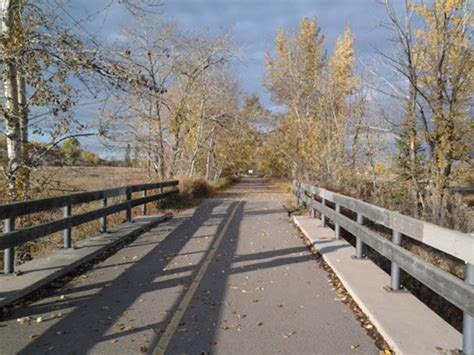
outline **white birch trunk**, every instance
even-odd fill
[[[11,53],[8,53],[8,47],[15,41],[14,34],[14,25],[15,13],[18,9],[18,0],[3,0],[2,5],[2,16],[1,31],[3,38],[2,49],[4,57],[4,67],[2,75],[2,79],[4,83],[4,92],[6,101],[4,117],[5,123],[7,150],[7,166],[5,171],[8,182],[10,196],[13,200],[17,198],[17,189],[16,178],[18,170],[22,161],[22,157],[20,123],[18,95],[16,58],[13,58]]]

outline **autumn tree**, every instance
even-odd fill
[[[286,107],[287,111],[277,118],[276,127],[267,137],[273,148],[262,148],[263,153],[274,149],[271,155],[273,163],[278,167],[278,172],[291,164],[289,176],[313,180],[325,184],[341,185],[344,177],[350,176],[349,155],[347,151],[347,142],[352,131],[351,122],[353,103],[352,99],[357,87],[357,80],[355,74],[355,56],[353,46],[353,35],[348,27],[337,41],[334,52],[328,59],[325,51],[323,38],[315,18],[309,19],[303,17],[298,34],[294,34],[280,30],[275,41],[276,53],[274,58],[268,51],[266,58],[267,69],[265,79],[265,84],[271,93],[274,101]]]
[[[123,33],[130,39],[122,44],[117,52],[118,62],[124,67],[128,67],[128,76],[137,80],[130,83],[124,94],[119,94],[116,102],[121,102],[120,108],[110,115],[111,121],[117,128],[116,139],[131,142],[145,154],[154,172],[160,178],[179,176],[209,176],[214,154],[215,140],[219,132],[223,130],[229,117],[235,108],[236,96],[240,92],[234,88],[235,80],[229,75],[227,63],[235,55],[228,34],[213,36],[203,33],[190,34],[179,31],[174,24],[146,24]],[[203,165],[207,166],[208,174],[203,173]],[[208,163],[203,163],[203,152],[207,152],[205,159]]]
[[[405,94],[400,96],[405,108],[397,145],[399,150],[397,159],[401,177],[410,195],[414,214],[423,214],[437,222],[442,223],[444,211],[448,210],[445,200],[450,198],[447,188],[454,182],[461,183],[469,170],[470,162],[469,153],[472,149],[472,122],[469,111],[472,103],[473,74],[472,48],[469,42],[472,19],[467,0],[436,0],[431,5],[406,0],[404,21],[400,20],[388,0],[385,3],[390,20],[390,25],[401,50],[398,56],[385,55],[386,59],[407,84],[406,88],[400,87],[396,90]],[[421,25],[415,29],[413,18]]]
[[[332,181],[335,185],[339,185],[351,175],[349,160],[346,150],[347,144],[351,131],[350,118],[355,115],[351,112],[354,108],[351,102],[351,98],[354,94],[357,86],[357,80],[355,74],[355,57],[353,45],[353,35],[351,29],[347,28],[344,32],[337,40],[334,52],[329,60],[329,66],[328,70],[329,74],[327,84],[323,90],[320,105],[321,116],[324,120],[321,126],[321,135],[323,152],[319,155],[324,161],[322,173],[326,176],[325,181]]]
[[[280,121],[286,128],[286,133],[291,140],[291,144],[279,147],[292,163],[292,176],[309,177],[308,166],[317,166],[319,162],[316,157],[317,148],[321,143],[319,135],[320,122],[319,117],[319,105],[325,80],[323,70],[326,64],[326,57],[324,47],[324,39],[321,33],[315,17],[309,19],[305,17],[301,22],[298,34],[279,30],[275,42],[275,57],[268,50],[265,57],[266,69],[264,83],[270,92],[275,103],[283,105],[287,108],[287,114],[280,117]]]
[[[66,23],[56,11],[63,10],[63,3],[57,2],[18,0],[2,0],[2,22],[0,42],[0,48],[4,97],[0,108],[4,119],[7,144],[7,160],[4,169],[10,200],[28,198],[30,172],[42,157],[67,139],[77,136],[92,135],[99,132],[85,133],[86,125],[74,117],[73,110],[83,94],[80,90],[81,84],[93,98],[106,82],[116,86],[121,79],[117,80],[115,73],[120,71],[118,66],[111,63],[103,56],[94,40],[85,41],[77,24]],[[32,132],[50,143],[41,145],[30,144],[28,135]],[[99,77],[103,80],[97,81]]]

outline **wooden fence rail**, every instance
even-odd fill
[[[353,198],[324,189],[309,185],[300,181],[294,181],[294,192],[299,203],[303,203],[310,209],[312,218],[317,210],[321,215],[321,223],[324,227],[327,218],[333,221],[335,228],[335,238],[339,239],[341,227],[356,237],[356,258],[361,258],[363,254],[363,244],[367,245],[391,261],[391,288],[395,291],[400,290],[400,268],[463,311],[463,352],[469,354],[474,352],[474,236],[440,227],[396,212],[381,208]],[[465,277],[464,281],[445,271],[405,249],[401,245],[402,236],[413,239],[457,258],[465,263]],[[392,230],[392,239],[390,240],[364,226],[364,220],[369,220]],[[340,213],[341,207],[353,211],[358,216],[356,221]],[[335,208],[327,207],[326,202],[331,202]]]
[[[16,202],[0,205],[0,219],[4,219],[4,233],[0,234],[0,249],[4,249],[4,274],[14,273],[14,248],[26,242],[41,238],[63,230],[64,234],[64,248],[71,248],[71,241],[72,237],[71,228],[100,218],[100,229],[101,233],[107,232],[107,215],[126,210],[126,222],[132,222],[131,208],[142,205],[142,212],[146,215],[146,204],[155,201],[162,199],[177,192],[178,181],[168,181],[163,182],[125,186],[111,189],[73,194],[36,200]],[[63,218],[18,230],[16,230],[15,221],[16,217],[53,210],[51,209],[63,208]],[[102,207],[75,215],[72,214],[72,205],[87,203],[99,200],[102,202]],[[109,198],[125,196],[127,201],[108,205]],[[142,197],[132,199],[132,192],[142,192]],[[148,191],[158,190],[160,191],[150,195]],[[167,187],[173,187],[170,191],[162,191]]]

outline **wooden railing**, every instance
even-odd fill
[[[100,231],[104,234],[107,230],[107,215],[126,210],[126,222],[132,222],[132,208],[142,205],[142,212],[146,215],[146,204],[178,192],[177,187],[178,181],[162,182],[127,186],[111,189],[73,194],[36,200],[17,202],[0,205],[0,219],[4,219],[4,233],[0,234],[0,250],[4,248],[4,274],[14,273],[14,248],[26,242],[41,238],[63,230],[64,234],[64,248],[72,248],[72,227],[80,225],[100,218]],[[17,230],[15,221],[18,217],[41,212],[49,211],[58,208],[63,208],[63,218]],[[74,215],[72,215],[72,205],[88,203],[100,200],[103,207]],[[126,201],[108,205],[109,199],[125,195]],[[142,192],[142,197],[132,199],[132,192]],[[165,187],[171,187],[172,190],[164,192]],[[158,188],[159,192],[148,194]]]
[[[474,352],[474,236],[440,227],[435,225],[340,194],[304,183],[300,181],[294,181],[294,193],[298,199],[298,204],[302,203],[311,210],[311,216],[315,217],[315,211],[319,211],[321,215],[321,225],[325,226],[327,217],[334,223],[335,238],[339,240],[342,227],[356,238],[356,245],[355,258],[362,258],[364,243],[391,261],[391,288],[396,291],[400,289],[400,268],[463,311],[463,352],[470,354]],[[410,238],[455,257],[465,263],[465,274],[464,281],[412,253],[401,246],[402,236]],[[369,220],[392,230],[392,237],[390,241],[378,233],[364,226],[364,220]],[[356,221],[341,213],[341,207],[354,212],[357,217]],[[334,208],[327,206],[328,201]]]

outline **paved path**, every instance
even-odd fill
[[[139,237],[135,241],[89,271],[43,299],[4,317],[0,324],[0,352],[27,354],[140,354],[199,354],[206,353],[229,354],[378,354],[376,347],[356,320],[349,307],[337,300],[325,273],[304,246],[281,206],[284,195],[270,189],[259,180],[249,178],[216,198],[205,201],[198,207],[184,212]],[[21,317],[32,317],[30,324],[21,324],[16,320]]]

